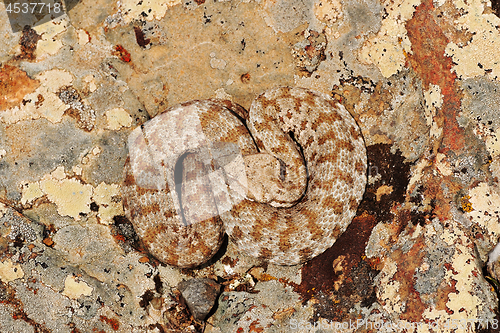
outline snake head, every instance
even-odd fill
[[[247,197],[252,200],[262,203],[266,203],[276,207],[292,207],[301,197],[304,189],[299,187],[294,184],[287,184],[286,173],[286,166],[284,162],[270,154],[265,153],[251,154],[244,157],[247,181]]]

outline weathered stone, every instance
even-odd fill
[[[220,291],[221,286],[213,280],[205,278],[195,278],[180,282],[178,287],[192,314],[197,320],[204,320],[215,304]]]

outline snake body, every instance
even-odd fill
[[[267,91],[255,99],[248,112],[231,102],[214,100],[192,101],[172,107],[134,130],[129,137],[129,157],[125,165],[125,180],[121,190],[126,216],[131,220],[138,235],[151,253],[162,262],[182,267],[195,267],[208,260],[218,251],[225,231],[241,252],[279,265],[293,265],[307,261],[328,249],[345,230],[352,220],[364,193],[367,163],[365,145],[356,122],[345,108],[326,95],[299,88],[280,87]]]

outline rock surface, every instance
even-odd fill
[[[205,319],[215,304],[220,292],[221,286],[211,279],[203,278],[196,278],[183,281],[177,287],[180,291],[190,310],[194,318],[201,321]]]
[[[499,324],[497,284],[499,259],[486,264],[500,237],[500,116],[500,64],[497,57],[500,46],[500,7],[497,1],[405,0],[346,0],[178,1],[83,0],[66,2],[66,12],[48,17],[9,13],[4,1],[0,5],[0,243],[0,332],[33,332],[301,332],[340,331],[351,332],[390,331],[390,326],[401,332],[498,332]],[[332,95],[349,110],[359,124],[367,147],[369,167],[367,191],[352,223],[330,250],[303,265],[286,267],[263,264],[236,251],[228,241],[212,261],[197,269],[180,269],[160,264],[145,251],[123,213],[120,190],[128,133],[169,106],[195,99],[224,98],[248,108],[257,94],[276,86],[302,87]],[[216,311],[203,322],[193,319],[176,287],[182,280],[205,278],[223,281]]]

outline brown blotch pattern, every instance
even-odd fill
[[[339,215],[342,214],[344,205],[332,196],[329,196],[324,199],[324,206],[329,208],[333,210],[334,213]]]
[[[273,253],[270,250],[265,248],[261,248],[259,252],[258,257],[262,259],[269,259],[271,258]]]
[[[287,170],[306,165],[310,184],[309,191],[290,207],[275,207],[242,198],[230,191],[229,197],[221,201],[234,200],[231,210],[213,218],[207,219],[200,223],[183,226],[181,217],[173,206],[178,194],[170,191],[166,185],[159,184],[160,190],[141,189],[132,173],[130,163],[140,172],[141,181],[150,186],[163,181],[163,174],[156,169],[164,166],[149,165],[154,159],[148,154],[155,154],[159,148],[151,145],[168,142],[175,136],[183,136],[182,148],[172,144],[168,148],[178,152],[179,157],[184,155],[191,141],[199,137],[198,126],[183,126],[186,120],[179,116],[169,123],[160,118],[153,122],[146,122],[139,130],[143,132],[137,136],[133,155],[139,160],[125,163],[125,180],[122,187],[125,213],[148,248],[160,261],[182,267],[194,267],[210,259],[220,246],[224,228],[240,252],[277,264],[292,265],[304,262],[324,252],[349,225],[362,198],[366,182],[366,153],[363,140],[354,120],[347,110],[327,95],[316,93],[300,88],[283,87],[267,91],[257,98],[249,112],[232,102],[215,100],[194,101],[170,108],[156,117],[161,117],[173,110],[180,111],[189,109],[191,115],[198,115],[205,140],[217,147],[220,142],[236,143],[244,154],[253,154],[257,152],[254,141],[260,149],[285,158]],[[200,192],[192,191],[182,198],[182,203],[193,201],[197,203],[196,207],[189,209],[205,209],[205,198]],[[302,146],[296,149],[286,146],[295,143],[285,135],[290,131]],[[210,193],[209,183],[198,186],[197,191]],[[188,171],[185,178],[197,177],[198,172]],[[342,184],[342,194],[334,189],[335,184]],[[242,75],[242,82],[248,82],[250,76]],[[301,188],[299,184],[291,184],[289,188]],[[349,157],[344,161],[339,158],[347,153]],[[218,192],[217,196],[221,199],[227,195]],[[247,127],[252,131],[253,138],[247,133]],[[212,168],[217,167],[217,162],[211,161]],[[304,155],[297,158],[296,153],[301,151]],[[247,126],[241,120],[246,118]]]
[[[252,238],[253,240],[257,242],[261,240],[262,234],[262,230],[259,228],[252,228],[252,229],[249,234]],[[263,225],[263,222],[261,220],[257,220],[257,224],[262,225]]]

